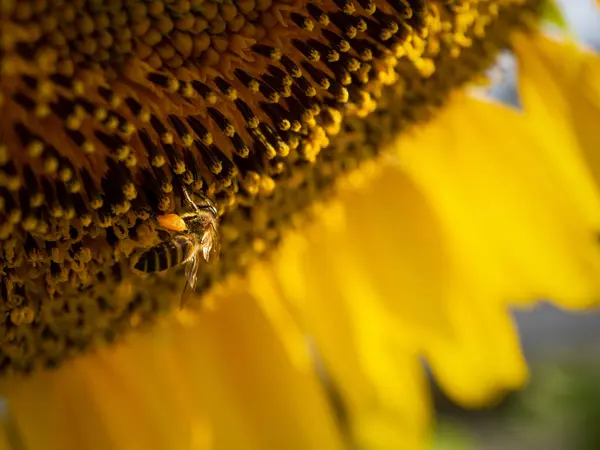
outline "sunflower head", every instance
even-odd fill
[[[184,284],[171,270],[160,276],[145,276],[132,270],[132,256],[161,242],[159,217],[185,209],[184,189],[214,199],[221,217],[222,260],[218,265],[201,265],[198,284],[201,291],[229,272],[238,271],[276,244],[282,231],[294,223],[298,213],[328,192],[337,176],[377,153],[380,144],[405,125],[426,118],[431,110],[442,103],[447,92],[485,68],[505,40],[504,24],[518,25],[538,1],[500,1],[344,0],[303,2],[292,0],[100,2],[98,1],[3,2],[0,20],[4,38],[0,41],[0,184],[1,312],[7,317],[0,325],[0,370],[29,371],[40,365],[50,366],[100,340],[109,340],[168,309]]]

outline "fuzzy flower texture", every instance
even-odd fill
[[[1,0],[0,19],[0,449],[31,450],[415,450],[428,448],[433,423],[426,367],[449,397],[464,407],[486,406],[527,382],[527,371],[508,310],[548,298],[567,308],[590,308],[600,302],[600,57],[565,37],[560,41],[546,38],[538,28],[546,4],[537,0]],[[178,234],[161,226],[160,218],[189,208],[185,192],[214,200],[219,216],[220,259],[199,264],[197,288],[180,301],[186,280],[185,264],[154,274],[135,269],[139,255]],[[470,95],[506,48],[518,57],[519,109]]]

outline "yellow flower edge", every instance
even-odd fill
[[[554,115],[553,124],[558,127],[555,138],[559,138],[562,145],[578,148],[582,159],[581,164],[585,164],[592,173],[594,186],[598,186],[600,182],[598,145],[600,141],[597,133],[593,131],[600,106],[600,88],[597,80],[600,74],[600,63],[596,53],[578,48],[576,43],[570,41],[558,42],[547,38],[529,41],[522,36],[515,43],[521,54],[533,56],[520,58],[519,63],[521,70],[519,74],[521,97],[528,114],[531,128],[539,131],[539,139],[546,139],[544,142],[551,150],[559,146],[551,145],[553,134],[543,134],[540,126]],[[569,64],[561,64],[561,60],[568,60]],[[586,185],[585,190],[589,191],[590,187]]]
[[[231,280],[206,298],[207,311],[197,315],[185,311],[148,333],[130,336],[128,342],[73,361],[54,372],[37,374],[30,379],[5,382],[11,428],[4,435],[19,434],[27,449],[118,448],[242,448],[343,448],[349,439],[367,449],[426,448],[430,417],[427,389],[419,357],[425,355],[437,380],[454,399],[466,406],[479,406],[526,382],[527,372],[508,312],[510,304],[522,305],[546,297],[565,307],[584,308],[593,305],[599,294],[597,271],[600,259],[595,239],[599,211],[594,182],[597,172],[588,128],[575,126],[581,111],[590,125],[600,114],[596,100],[599,57],[541,37],[516,41],[524,112],[458,95],[432,122],[414,129],[411,135],[398,140],[382,158],[341,182],[336,200],[314,208],[315,224],[287,235],[272,261],[254,265],[246,279]],[[310,341],[317,345],[323,363],[344,406],[331,409],[330,393],[314,373]],[[559,54],[561,63],[546,69]],[[590,106],[582,111],[576,101]]]

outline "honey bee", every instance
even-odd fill
[[[181,214],[169,214],[158,216],[157,220],[160,226],[167,230],[178,233],[169,239],[147,250],[141,254],[134,267],[141,272],[150,273],[160,272],[186,264],[186,283],[182,294],[181,305],[188,286],[193,290],[196,286],[201,256],[208,262],[218,258],[220,247],[220,242],[218,230],[218,211],[214,203],[207,197],[203,195],[198,195],[199,201],[194,201],[188,191],[183,187],[184,197],[189,209]]]

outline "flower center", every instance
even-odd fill
[[[221,216],[221,264],[201,267],[198,284],[202,290],[228,273],[238,271],[275,244],[298,212],[327,195],[336,177],[375,156],[399,129],[429,116],[451,91],[487,67],[496,51],[504,47],[510,30],[521,26],[540,1],[459,2],[402,0],[240,1],[185,1],[106,4],[102,2],[15,2],[5,6],[0,22],[6,36],[0,44],[0,244],[2,248],[2,305],[8,317],[0,329],[3,367],[30,371],[37,364],[54,365],[77,349],[82,349],[99,339],[111,339],[177,302],[184,283],[172,272],[144,278],[131,270],[130,256],[159,242],[156,216],[178,212],[183,206],[181,190],[200,191],[216,201]]]

